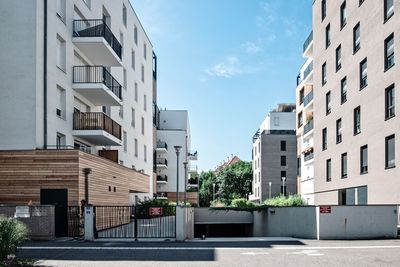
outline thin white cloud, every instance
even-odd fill
[[[248,54],[256,54],[261,51],[262,48],[261,47],[260,42],[247,42],[243,44],[242,47]]]
[[[210,68],[206,69],[205,71],[208,75],[213,76],[228,78],[239,75],[243,73],[240,63],[237,57],[233,56],[229,56],[225,61],[216,64]]]

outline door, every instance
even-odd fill
[[[68,189],[41,189],[40,195],[40,199],[41,205],[55,205],[55,237],[64,237],[68,236],[68,210],[67,212],[68,204]]]

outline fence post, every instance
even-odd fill
[[[135,241],[138,241],[138,222],[137,215],[138,217],[137,210],[137,205],[135,205],[134,208],[134,233]]]
[[[84,216],[85,220],[84,219],[85,233],[85,241],[94,241],[94,210],[93,206],[89,205],[85,206],[85,212]]]

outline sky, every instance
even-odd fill
[[[312,0],[134,0],[130,0],[154,47],[158,60],[158,104],[160,108],[188,110],[191,129],[192,150],[198,150],[198,166],[200,170],[213,169],[231,154],[239,156],[243,160],[251,161],[252,138],[267,114],[280,103],[294,103],[295,99],[296,78],[304,61],[302,57],[302,46],[312,28]]]

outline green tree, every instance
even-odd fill
[[[203,172],[200,174],[199,185],[199,196],[200,206],[203,207],[210,207],[210,205],[213,199],[213,186],[216,182],[216,177],[214,173],[215,172],[209,171],[207,172]],[[216,189],[217,191],[217,187],[216,185]]]
[[[216,177],[218,187],[218,191],[217,195],[220,200],[229,205],[233,199],[238,198],[247,198],[252,190],[251,186],[253,177],[252,172],[252,167],[250,162],[240,161],[224,169],[217,174]]]

